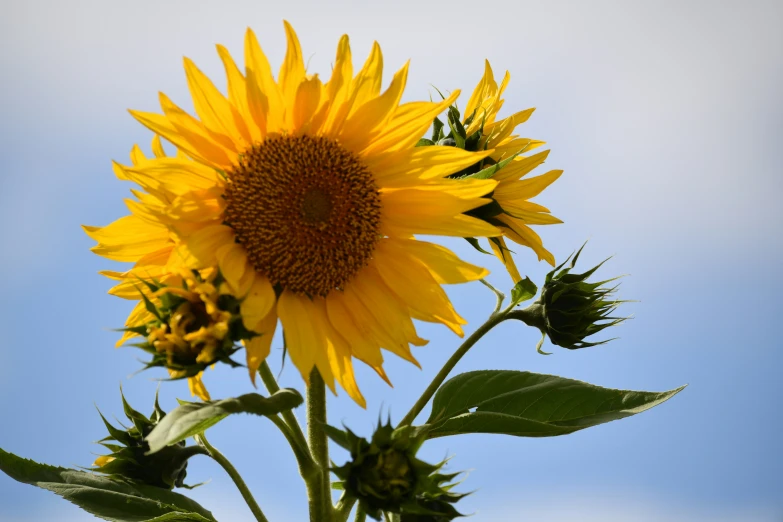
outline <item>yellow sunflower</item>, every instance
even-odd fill
[[[499,183],[491,196],[504,211],[493,218],[504,236],[521,245],[531,248],[541,260],[545,260],[554,267],[555,261],[554,256],[544,248],[541,237],[528,226],[562,223],[559,219],[549,214],[549,209],[528,200],[539,194],[562,175],[563,170],[553,170],[536,177],[521,179],[545,161],[550,151],[546,150],[530,156],[519,155],[511,162],[496,172],[491,178]],[[543,141],[520,137],[514,133],[516,127],[529,119],[533,112],[533,108],[517,112],[506,118],[496,121],[497,115],[503,104],[502,95],[509,82],[510,76],[507,70],[500,85],[496,83],[490,63],[486,60],[484,76],[473,91],[464,112],[465,133],[468,137],[481,130],[480,147],[493,150],[489,157],[496,162],[520,153],[525,153],[544,145]],[[498,257],[504,262],[516,282],[521,278],[503,238],[491,242],[492,247]]]
[[[198,118],[192,117],[161,93],[162,114],[130,112],[138,121],[176,146],[182,156],[146,158],[130,167],[117,166],[123,176],[144,188],[145,217],[156,223],[155,247],[164,248],[173,237],[177,261],[194,270],[217,266],[234,296],[241,299],[241,317],[247,329],[260,334],[245,343],[251,379],[266,356],[279,319],[287,351],[306,383],[315,367],[334,393],[336,380],[358,404],[365,405],[354,378],[352,356],[366,363],[384,378],[382,348],[416,364],[409,346],[427,344],[416,332],[412,319],[441,323],[461,336],[464,319],[457,314],[440,285],[472,281],[488,275],[485,269],[463,262],[442,246],[418,240],[413,235],[499,236],[498,228],[463,213],[489,203],[484,197],[498,185],[494,180],[458,181],[445,177],[489,156],[495,151],[469,152],[455,148],[414,146],[436,116],[454,102],[459,92],[441,102],[400,102],[407,76],[407,63],[394,76],[388,88],[381,93],[382,55],[376,42],[364,66],[354,76],[348,37],[340,39],[331,77],[325,84],[316,74],[307,74],[296,34],[286,22],[287,51],[277,79],[251,30],[246,33],[244,75],[223,46],[217,46],[228,77],[227,97],[187,58],[184,67]],[[108,257],[135,261],[139,220],[125,217],[103,229],[89,230],[103,244],[117,248],[97,252]]]

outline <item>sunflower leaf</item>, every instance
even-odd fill
[[[532,299],[536,294],[538,290],[537,286],[532,281],[529,277],[525,277],[525,278],[516,283],[511,292],[511,296],[512,306],[515,306],[522,302]]]
[[[176,521],[215,522],[211,513],[189,498],[162,488],[144,485],[113,479],[93,473],[52,466],[19,457],[0,449],[0,470],[15,480],[51,491],[99,518],[113,522],[172,522]]]
[[[154,453],[168,446],[184,440],[191,436],[201,433],[210,427],[216,424],[230,414],[247,413],[264,416],[270,416],[302,405],[303,399],[299,392],[293,389],[285,388],[267,397],[254,393],[247,394],[234,398],[197,403],[185,402],[167,414],[156,426],[146,438],[150,448],[148,453]]]
[[[528,437],[541,437],[563,435],[637,414],[664,402],[681,391],[685,386],[661,393],[610,389],[562,377],[515,371],[497,370],[465,372],[449,380],[435,394],[431,416],[426,423],[431,426],[428,438],[471,433],[492,433]]]

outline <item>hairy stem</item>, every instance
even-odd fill
[[[303,449],[309,453],[307,441],[301,427],[292,410],[287,410],[282,413],[283,419],[291,431],[292,436]],[[276,393],[280,388],[266,360],[264,360],[259,368],[259,373],[265,386],[270,394]]]
[[[268,417],[278,428],[282,432],[292,449],[296,458],[300,473],[303,478],[317,472],[315,464],[307,446],[302,447],[293,435],[289,427],[278,415]]]
[[[310,383],[307,390],[307,428],[310,451],[313,457],[319,472],[311,492],[311,511],[310,518],[312,522],[332,522],[332,509],[330,475],[329,469],[328,440],[325,429],[327,420],[326,409],[326,386],[318,370],[314,368],[310,375]],[[314,508],[317,512],[313,513]]]
[[[356,499],[348,497],[344,492],[335,507],[334,518],[334,522],[347,522],[351,512],[356,502]]]
[[[209,443],[203,433],[196,436],[197,441],[208,453],[211,458],[221,465],[233,481],[240,492],[243,498],[258,522],[268,522],[268,521],[239,473],[226,457]]]

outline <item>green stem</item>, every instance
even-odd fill
[[[357,509],[354,521],[357,522],[365,522],[366,520],[366,514],[361,507],[360,505]]]
[[[285,410],[282,414],[284,420],[291,431],[292,436],[303,449],[306,452],[308,447],[307,441],[301,427],[292,410]],[[265,386],[270,394],[273,394],[280,390],[280,388],[266,360],[264,360],[259,369],[259,373]]]
[[[485,286],[489,288],[495,295],[497,300],[496,305],[493,313],[498,313],[502,306],[503,302],[505,298],[505,294],[497,289],[492,285],[483,279],[478,280]]]
[[[243,498],[258,522],[268,522],[261,509],[239,473],[225,456],[221,453],[209,443],[203,433],[196,436],[197,442],[206,449],[210,457],[220,464],[231,478],[240,492]]]
[[[328,440],[325,429],[327,420],[326,407],[326,386],[318,371],[315,367],[310,374],[310,383],[307,390],[307,425],[309,444],[311,453],[319,470],[317,480],[313,481],[316,486],[311,490],[311,512],[310,517],[312,522],[332,522],[332,509],[330,475],[329,469]],[[313,514],[313,507],[318,511]]]
[[[302,447],[294,437],[288,425],[277,415],[267,417],[278,427],[278,429],[282,432],[292,449],[296,458],[299,468],[301,476],[305,477],[316,472],[315,464],[307,447]]]
[[[355,498],[348,497],[344,492],[335,507],[334,518],[334,522],[347,522],[351,512],[356,502]]]
[[[469,336],[447,361],[421,396],[401,421],[399,426],[404,426],[411,425],[415,419],[431,399],[435,393],[464,355],[469,351],[472,346],[495,326],[504,320],[508,318],[507,315],[511,308],[510,307],[499,313],[495,312],[474,333]]]

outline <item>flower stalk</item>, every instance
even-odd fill
[[[458,363],[477,342],[493,328],[509,317],[508,314],[513,307],[509,307],[500,312],[495,312],[475,331],[467,338],[447,361],[410,410],[401,421],[399,426],[407,426],[412,424],[415,419],[428,403]],[[497,293],[499,304],[503,304],[500,297],[503,294]]]
[[[325,428],[327,420],[326,409],[326,386],[318,370],[314,368],[310,375],[310,381],[307,391],[307,426],[309,447],[319,474],[312,477],[308,482],[308,487],[310,498],[310,522],[331,522],[333,511],[331,497],[328,444]]]
[[[248,506],[258,522],[268,522],[268,521],[240,474],[227,458],[209,443],[203,433],[195,437],[198,443],[208,452],[209,456],[219,464],[227,473],[233,481]]]

